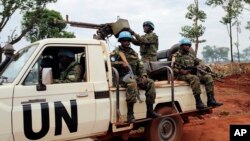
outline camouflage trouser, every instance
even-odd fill
[[[142,55],[141,61],[142,60],[143,62],[150,61],[157,61],[157,56],[155,55]]]
[[[214,94],[214,82],[212,76],[208,74],[202,75],[199,77],[196,75],[189,74],[185,75],[181,75],[177,77],[180,81],[181,80],[188,82],[191,86],[194,96],[195,95],[201,94],[200,83],[204,84],[205,85],[206,93],[209,94]]]
[[[143,84],[139,81],[141,81],[141,79],[137,79],[137,80],[134,79],[127,83],[124,83],[124,85],[127,89],[126,90],[126,100],[128,104],[131,103],[136,103],[137,99],[136,101],[136,96],[138,93],[138,87],[146,91],[145,94],[146,98],[146,102],[147,104],[151,104],[155,103],[156,92],[155,90],[154,81],[148,78],[147,77],[146,83]],[[136,84],[138,83],[139,85]]]

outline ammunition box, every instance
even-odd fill
[[[118,20],[114,23],[112,23],[112,28],[113,34],[116,36],[114,37],[118,37],[120,32],[122,31],[126,31],[130,28],[128,20],[124,19],[120,19]]]

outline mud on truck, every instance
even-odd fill
[[[152,119],[146,117],[146,108],[144,91],[140,90],[142,102],[137,102],[134,107],[134,114],[136,121],[133,123],[126,123],[127,110],[125,94],[125,89],[119,85],[119,72],[111,66],[110,51],[108,46],[105,41],[105,38],[111,35],[117,35],[120,31],[128,29],[129,25],[127,20],[121,19],[116,22],[101,25],[64,21],[72,25],[84,26],[99,29],[94,39],[47,39],[35,42],[19,50],[12,58],[9,62],[0,72],[0,111],[1,115],[0,126],[0,141],[29,141],[27,140],[47,141],[65,140],[78,141],[93,139],[94,140],[108,140],[112,137],[119,136],[124,140],[128,139],[130,131],[143,127],[144,129],[145,140],[154,141],[178,141],[181,137],[183,124],[188,121],[188,116],[196,116],[212,112],[210,107],[199,111],[196,108],[195,101],[190,86],[185,82],[175,80],[169,61],[164,61],[150,62],[145,65],[149,76],[155,80],[156,96],[154,110],[162,115],[161,117]],[[58,79],[60,73],[57,53],[62,48],[69,49],[75,54],[75,58],[84,69],[83,69],[81,82],[69,83],[53,83],[53,79]],[[204,86],[201,86],[202,90],[201,99],[205,102],[207,98],[205,92]],[[49,65],[41,66],[41,64],[45,59]]]

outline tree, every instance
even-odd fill
[[[245,59],[245,61],[246,61],[250,60],[250,47],[243,49],[243,55]]]
[[[217,57],[218,55],[218,60],[221,61],[225,62],[226,61],[228,60],[228,56],[229,48],[225,47],[218,47],[220,48],[216,48],[218,54]]]
[[[199,10],[199,7],[198,0],[194,0],[194,4],[189,5],[187,9],[188,9],[188,13],[186,14],[186,18],[194,21],[193,26],[184,26],[181,28],[182,32],[183,33],[179,33],[183,36],[189,38],[194,42],[195,42],[195,54],[197,55],[199,43],[205,42],[205,40],[199,40],[199,36],[200,37],[204,34],[205,30],[205,26],[204,28],[203,26],[198,24],[198,21],[204,22],[206,18],[206,14],[201,10]]]
[[[63,19],[60,13],[56,11],[52,10],[44,9],[40,19],[38,19],[38,22],[34,24],[32,29],[27,32],[26,39],[29,41],[34,42],[41,39],[50,38],[54,37],[55,38],[71,38],[75,37],[74,33],[68,32],[64,30],[68,24],[60,22],[55,22],[55,18],[57,20],[63,20]],[[29,25],[29,23],[35,15],[37,13],[34,11],[30,11],[32,12],[26,12],[23,17],[22,24],[22,28],[26,29],[24,28]]]
[[[206,63],[211,62],[219,61],[223,61],[224,62],[228,60],[228,54],[229,48],[225,47],[221,47],[211,46],[213,47],[206,45],[208,46],[203,47],[203,51],[202,52],[203,58],[204,58]]]
[[[212,6],[223,6],[221,7],[225,10],[226,14],[223,18],[222,16],[222,21],[219,21],[223,24],[227,26],[227,28],[230,40],[231,59],[231,62],[233,62],[233,51],[232,34],[232,26],[234,26],[235,25],[239,15],[240,15],[243,9],[243,1],[237,0],[207,0],[206,3],[207,5]],[[249,0],[244,0],[247,1]]]
[[[20,34],[19,35],[15,35],[11,37],[9,42],[10,44],[14,44],[21,40],[22,37],[31,29],[32,29],[34,24],[39,21],[40,16],[42,13],[47,4],[52,2],[56,2],[58,0],[2,0],[0,4],[2,10],[0,13],[1,20],[0,23],[0,33],[6,25],[13,14],[19,10],[22,14],[29,11],[35,11],[36,17],[35,15],[31,21],[30,19],[30,23],[27,24],[26,28],[23,28]]]
[[[250,31],[250,21],[248,21],[247,24],[246,29],[249,29]]]
[[[238,62],[240,62],[240,58],[239,45],[240,45],[239,42],[239,33],[241,33],[241,31],[240,24],[241,24],[238,20],[237,18],[236,20],[236,29],[237,37],[237,41],[234,43],[236,47],[238,54]]]
[[[36,23],[40,16],[39,16],[47,4],[52,2],[56,2],[58,0],[1,0],[0,5],[0,36],[2,36],[1,34],[3,29],[5,28],[8,23],[10,19],[15,13],[20,12],[22,15],[24,12],[31,11],[36,11],[36,15],[25,28],[24,27],[19,35],[15,33],[16,31],[17,30],[13,30],[13,31],[9,37],[8,41],[5,41],[12,45],[16,43],[21,40],[24,35],[31,29],[33,28],[33,24]],[[0,59],[1,57],[2,59],[2,49],[0,46]],[[4,36],[8,36],[9,35],[2,35]],[[0,64],[1,62],[1,58],[0,60]]]
[[[214,59],[213,55],[214,57],[214,52],[213,47],[206,45],[208,46],[203,47],[203,51],[202,52],[203,58],[204,58],[206,63],[210,62],[210,58],[212,63],[214,60],[212,59]]]
[[[250,21],[249,22],[248,20],[247,25],[245,28],[249,30],[250,30]],[[249,38],[250,38],[250,37],[249,36]]]

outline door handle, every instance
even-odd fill
[[[22,101],[21,104],[35,103],[47,102],[46,101],[46,99],[31,99],[27,101]]]
[[[78,94],[77,93],[77,97],[87,97],[88,95],[88,93],[86,92]]]

